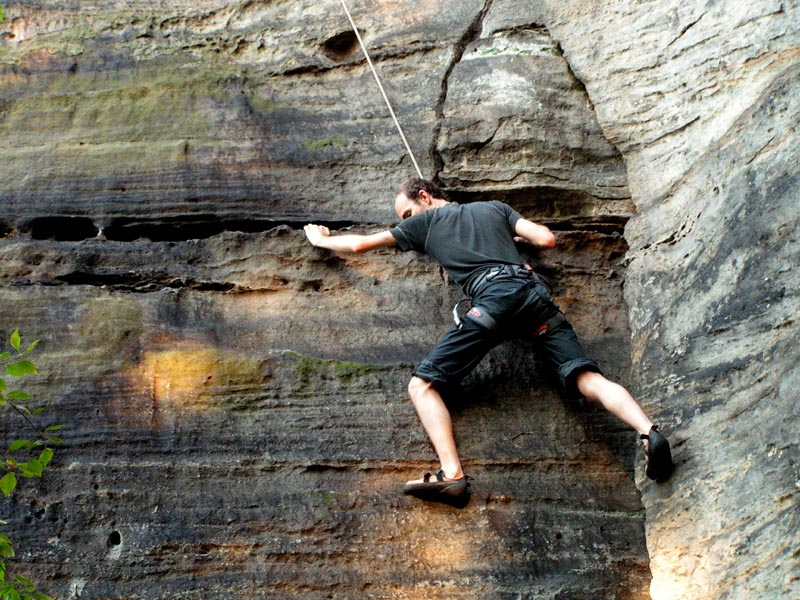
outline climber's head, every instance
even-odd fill
[[[395,202],[395,210],[398,216],[404,220],[409,217],[433,208],[437,208],[448,201],[447,196],[434,182],[420,178],[411,178],[406,181],[400,186]]]

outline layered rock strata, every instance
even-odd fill
[[[797,245],[796,98],[797,14],[793,6],[778,2],[681,7],[663,1],[635,7],[611,2],[351,2],[354,14],[424,172],[440,178],[458,201],[501,198],[557,231],[558,250],[525,256],[552,280],[558,300],[608,375],[632,385],[675,442],[679,471],[669,484],[656,487],[638,477],[648,515],[646,548],[643,509],[634,482],[634,435],[604,412],[560,401],[528,344],[512,343],[491,353],[452,402],[459,441],[477,492],[465,510],[426,504],[398,495],[399,483],[431,467],[432,452],[405,395],[408,373],[446,327],[458,292],[429,260],[385,250],[369,256],[339,256],[308,247],[299,228],[312,219],[338,230],[373,231],[390,224],[393,187],[413,172],[338,2],[6,3],[0,60],[2,327],[43,339],[33,394],[49,403],[49,416],[67,423],[66,442],[41,486],[23,488],[6,508],[23,565],[55,596],[90,598],[298,597],[317,598],[645,598],[765,598],[796,591],[798,581],[789,532],[796,531],[797,438],[790,430],[799,408],[793,399]]]
[[[52,416],[66,422],[65,445],[41,487],[19,492],[10,519],[31,572],[59,597],[192,598],[196,597],[419,598],[645,597],[649,581],[642,509],[633,480],[633,434],[598,410],[562,403],[529,344],[513,343],[492,353],[458,394],[450,398],[466,466],[476,479],[474,498],[464,510],[428,504],[398,494],[402,482],[433,466],[433,453],[405,394],[411,368],[446,329],[458,292],[430,260],[387,250],[368,256],[339,256],[309,247],[299,228],[312,219],[340,231],[372,231],[390,224],[393,188],[413,172],[339,5],[307,2],[205,3],[7,6],[4,40],[2,133],[5,174],[0,187],[7,238],[0,247],[5,314],[27,335],[43,338],[36,396],[50,398]],[[521,249],[553,282],[555,293],[608,373],[625,381],[629,371],[629,335],[621,291],[622,229],[631,211],[621,157],[603,136],[584,91],[539,17],[512,2],[354,2],[351,7],[424,171],[440,177],[458,200],[502,198],[558,231],[559,250],[538,256]]]

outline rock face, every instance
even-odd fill
[[[527,342],[514,342],[494,350],[451,402],[465,467],[476,478],[474,497],[463,511],[399,496],[399,484],[432,466],[433,454],[405,393],[410,371],[445,329],[458,292],[426,258],[387,250],[368,255],[337,255],[309,247],[299,228],[312,220],[340,230],[373,231],[391,224],[393,188],[413,171],[338,2],[231,2],[6,4],[0,59],[0,226],[0,327],[43,339],[29,391],[49,404],[49,415],[66,424],[64,445],[42,483],[25,486],[4,507],[22,564],[48,591],[62,598],[648,598],[773,598],[799,594],[796,555],[798,474],[796,334],[798,14],[792,5],[768,2],[675,8],[674,3],[472,1],[352,2],[351,8],[425,175],[438,177],[459,202],[499,197],[557,232],[557,250],[525,256],[552,280],[557,299],[606,373],[632,388],[672,439],[680,469],[669,483],[657,487],[644,479],[632,432],[602,411],[561,401]]]
[[[800,456],[796,423],[800,409],[796,388],[798,380],[798,227],[800,176],[798,77],[800,49],[800,14],[795,3],[770,2],[680,5],[650,2],[646,11],[609,3],[566,2],[552,8],[550,26],[577,75],[584,81],[606,135],[625,155],[631,189],[639,213],[625,228],[630,248],[625,291],[630,312],[634,373],[641,398],[672,435],[680,468],[669,484],[656,489],[644,484],[653,598],[787,598],[800,596],[800,567],[797,552]],[[601,24],[614,22],[613,34]]]

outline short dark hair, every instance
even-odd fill
[[[448,200],[447,194],[434,182],[421,178],[410,178],[403,183],[400,187],[399,192],[415,202],[419,202],[419,192],[424,191],[428,193],[433,197],[439,199]]]

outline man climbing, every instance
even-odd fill
[[[408,389],[412,402],[440,460],[441,469],[433,476],[427,472],[422,479],[408,482],[403,486],[404,493],[428,499],[447,501],[467,497],[469,484],[458,456],[450,414],[442,398],[442,391],[463,379],[494,346],[511,337],[530,336],[538,342],[549,364],[558,376],[565,394],[577,394],[600,404],[638,432],[645,443],[647,459],[646,476],[659,482],[667,480],[673,469],[669,444],[626,389],[603,376],[596,362],[587,357],[572,328],[553,302],[546,287],[529,266],[523,264],[514,241],[525,241],[540,249],[554,248],[556,238],[548,228],[524,218],[508,205],[497,201],[463,204],[451,203],[436,183],[414,177],[401,185],[395,201],[395,211],[403,221],[393,229],[370,235],[346,234],[332,236],[326,227],[312,224],[305,226],[306,236],[312,245],[336,251],[361,252],[397,245],[401,251],[416,250],[434,257],[472,301],[472,307],[461,319],[454,309],[455,323],[414,371]]]

